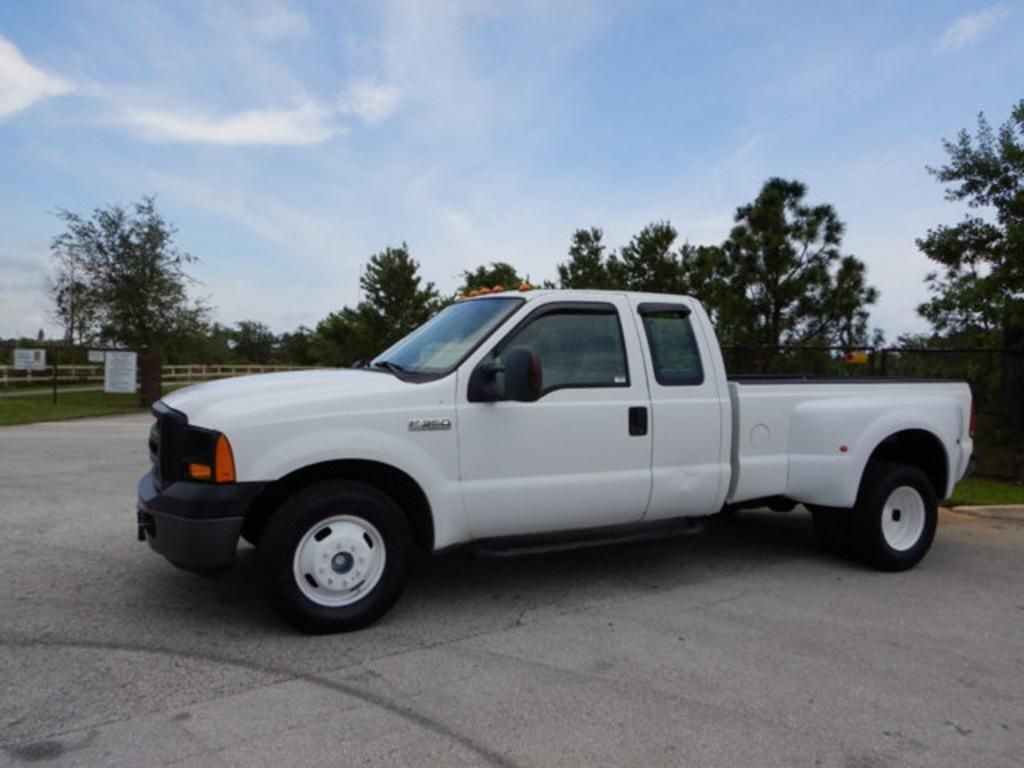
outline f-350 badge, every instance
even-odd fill
[[[442,431],[451,429],[451,420],[447,418],[432,418],[430,419],[413,419],[409,421],[408,427],[409,431]]]

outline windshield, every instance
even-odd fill
[[[516,297],[498,297],[452,304],[374,359],[370,365],[381,366],[388,364],[405,372],[436,375],[445,375],[522,304],[524,299]]]

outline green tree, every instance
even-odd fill
[[[717,296],[719,330],[726,343],[753,346],[816,343],[855,345],[865,342],[867,334],[868,306],[877,301],[877,290],[866,284],[864,264],[854,256],[841,254],[844,226],[830,204],[806,205],[806,185],[774,177],[766,181],[754,202],[737,208],[734,227],[722,247],[716,279],[721,287]]]
[[[232,329],[219,323],[204,323],[190,332],[177,335],[167,341],[163,347],[164,356],[168,364],[176,365],[183,364],[231,364],[239,361],[232,349]]]
[[[963,129],[954,141],[942,141],[949,158],[947,165],[927,170],[946,186],[947,200],[967,203],[971,211],[958,224],[937,226],[916,242],[921,251],[940,268],[925,278],[932,297],[917,309],[941,335],[958,337],[968,344],[991,343],[1017,348],[1024,347],[1024,99],[1013,108],[1010,118],[995,132],[981,113],[974,138]]]
[[[360,278],[363,300],[354,308],[347,307],[326,317],[318,324],[313,345],[314,354],[323,362],[335,365],[350,365],[356,361],[373,357],[420,325],[436,311],[440,303],[438,294],[432,282],[424,283],[419,275],[419,264],[411,258],[407,246],[404,242],[400,248],[389,248],[371,257]]]
[[[720,308],[724,302],[728,300],[727,291],[731,288],[722,277],[724,269],[724,252],[720,246],[694,246],[685,242],[678,250],[678,259],[680,274],[679,292],[696,298],[701,301],[711,318],[712,322],[717,325],[720,315]]]
[[[498,285],[507,290],[516,290],[525,281],[511,264],[503,262],[493,262],[489,265],[482,265],[471,271],[463,271],[464,283],[457,293],[466,294],[473,290],[484,288],[492,288]]]
[[[244,362],[265,365],[270,363],[274,355],[277,342],[277,337],[268,326],[260,322],[249,320],[239,321],[231,332],[231,341],[234,354]]]
[[[95,331],[96,319],[95,305],[87,285],[79,278],[77,262],[61,254],[55,254],[56,268],[55,273],[49,282],[49,291],[55,305],[54,318],[64,326],[64,341],[70,343],[86,344]]]
[[[608,259],[608,271],[612,285],[634,291],[673,293],[684,293],[683,271],[679,255],[673,248],[678,235],[677,230],[667,221],[649,223],[624,246]]]
[[[313,350],[313,331],[305,326],[301,326],[293,332],[281,334],[275,357],[276,361],[283,364],[304,366],[313,365],[316,361]]]
[[[720,249],[714,246],[694,246],[685,242],[673,251],[678,232],[667,222],[654,222],[643,228],[620,252],[607,255],[600,228],[578,229],[574,232],[567,262],[557,265],[561,288],[627,290],[682,293],[699,297],[711,311],[718,288],[717,274],[720,267]]]
[[[358,307],[373,318],[382,341],[388,345],[396,341],[421,324],[433,314],[438,300],[438,294],[432,282],[424,284],[419,274],[419,264],[409,255],[407,243],[398,248],[387,248],[382,252],[372,256],[361,276],[360,283],[364,298]]]
[[[568,289],[610,289],[620,287],[615,285],[609,272],[603,240],[603,231],[595,226],[587,229],[578,229],[574,232],[569,249],[569,261],[557,266],[560,287]]]
[[[50,287],[58,318],[65,324],[66,336],[77,340],[120,345],[135,348],[158,347],[179,334],[188,334],[200,328],[209,311],[203,303],[188,296],[188,286],[195,282],[185,271],[186,265],[196,261],[195,257],[178,249],[174,242],[176,230],[157,213],[154,197],[145,197],[128,208],[117,205],[96,209],[88,219],[65,209],[56,214],[64,223],[66,230],[54,238],[51,245],[54,264],[54,275]]]

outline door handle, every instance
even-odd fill
[[[648,428],[648,412],[647,407],[643,406],[629,407],[629,419],[628,417],[629,433],[632,436],[642,436],[647,434]]]

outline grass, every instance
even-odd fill
[[[1024,504],[1024,485],[975,477],[969,477],[957,484],[952,496],[943,503],[950,507],[961,506],[1016,505]]]
[[[22,380],[9,381],[0,387],[0,391],[5,392],[15,392],[25,390],[30,390],[34,391],[43,390],[48,390],[52,388],[52,379],[36,378],[30,381]],[[94,380],[71,380],[61,379],[59,382],[59,388],[72,387],[89,387],[104,386],[102,380],[98,381]]]
[[[58,393],[58,401],[55,405],[49,395],[0,398],[0,426],[25,424],[44,421],[53,421],[114,414],[142,412],[147,409],[140,408],[138,404],[138,394],[117,394],[100,392],[78,392]],[[165,394],[181,385],[170,385],[163,388]]]
[[[109,394],[102,392],[79,392],[75,393],[58,394],[58,402],[54,404],[50,396],[33,396],[0,398],[0,425],[24,424],[42,421],[50,421],[140,411],[137,394]]]

